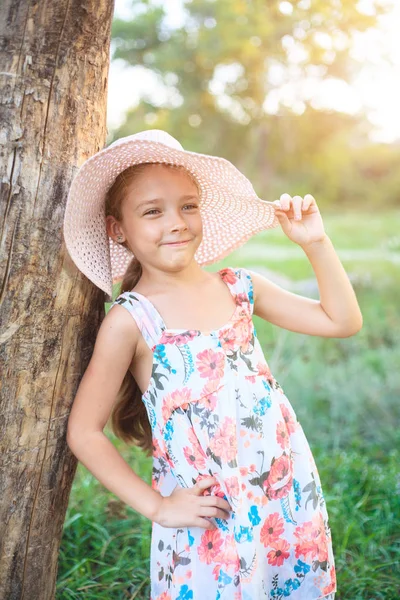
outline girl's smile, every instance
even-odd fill
[[[188,240],[184,240],[177,242],[167,242],[162,245],[174,246],[173,247],[175,246],[180,247],[178,246],[183,246],[190,242],[191,241],[189,238]]]

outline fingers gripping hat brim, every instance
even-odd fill
[[[184,166],[195,177],[200,189],[200,209],[203,225],[203,238],[194,258],[201,265],[207,265],[219,261],[244,243],[256,233],[268,228],[276,227],[279,223],[276,217],[274,203],[262,200],[256,194],[250,181],[230,162],[224,158],[182,150],[154,141],[136,139],[117,143],[102,150],[86,161],[81,167],[74,178],[69,191],[64,218],[64,238],[68,252],[77,266],[88,278],[112,298],[112,284],[121,280],[134,255],[107,235],[105,219],[105,196],[118,174],[130,166],[145,162],[165,163]]]

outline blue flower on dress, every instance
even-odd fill
[[[244,527],[240,524],[240,532],[235,531],[234,536],[235,540],[239,543],[241,543],[254,540],[253,539],[253,533],[252,528],[248,527]]]
[[[299,481],[297,481],[294,477],[293,482],[293,486],[295,495],[296,505],[295,510],[299,510],[299,509],[301,502],[301,490]]]
[[[301,582],[299,579],[295,578],[292,581],[292,586],[294,590],[298,589],[299,586],[300,588]]]
[[[232,581],[232,577],[230,576],[221,569],[220,570],[218,580],[219,581],[224,584],[228,584]]]
[[[224,531],[229,531],[229,527],[226,524],[226,520],[215,517],[215,520],[219,528],[223,530]]]
[[[189,546],[192,546],[194,542],[195,537],[191,535],[189,529],[188,530],[188,536],[189,542]]]
[[[169,420],[166,425],[164,431],[164,436],[165,440],[171,440],[174,432],[174,426],[172,421],[170,420]]]
[[[154,359],[159,363],[165,366],[170,372],[175,373],[176,373],[176,369],[173,369],[166,356],[166,345],[164,344],[157,344],[154,349]]]
[[[311,567],[310,566],[299,559],[297,563],[294,567],[294,571],[298,574],[304,572],[302,573],[307,574],[310,570]]]
[[[153,432],[156,424],[156,414],[154,409],[150,402],[146,404],[148,413],[149,419],[151,426],[151,430],[152,428]]]
[[[248,281],[248,297],[250,301],[251,305],[252,304],[254,303],[253,292],[253,286],[252,281],[250,276],[246,274],[246,277]]]
[[[257,400],[257,402],[253,407],[253,412],[261,416],[265,415],[266,411],[271,405],[272,404],[271,400],[269,396],[267,396]]]
[[[265,389],[269,392],[271,391],[271,387],[268,382],[264,379],[262,379],[262,383],[263,383]]]
[[[274,590],[271,590],[271,596],[274,597],[278,597],[283,595],[283,589],[279,587]]]
[[[291,578],[284,582],[284,588],[283,595],[287,597],[291,595],[292,591],[297,589],[300,585],[300,582],[296,577],[293,581]]]
[[[181,586],[180,590],[179,595],[177,598],[177,600],[188,600],[193,599],[193,591],[189,589],[188,585],[186,584],[185,584]]]
[[[258,513],[258,509],[256,505],[252,505],[248,514],[249,519],[252,525],[255,526],[259,524],[261,520],[261,519]]]

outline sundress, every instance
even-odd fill
[[[317,468],[305,434],[292,406],[269,369],[252,320],[254,300],[252,279],[248,269],[227,267],[217,272],[231,291],[236,307],[229,321],[218,329],[206,333],[198,330],[168,329],[156,308],[146,297],[136,292],[123,292],[113,303],[123,306],[131,313],[153,354],[152,376],[148,388],[142,396],[151,426],[153,439],[152,470],[152,487],[164,496],[170,495],[176,486],[190,487],[204,477],[215,476],[217,483],[204,492],[226,498],[233,509],[225,519],[208,518],[218,527],[213,531],[198,526],[167,528],[153,521],[150,554],[151,600],[300,600],[335,599],[336,579],[332,540],[326,505]]]

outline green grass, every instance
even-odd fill
[[[362,277],[354,284],[364,318],[363,330],[351,338],[330,339],[301,335],[275,327],[255,316],[254,323],[268,363],[292,404],[307,436],[317,464],[329,513],[338,582],[337,600],[397,600],[400,596],[400,369],[400,346],[399,342],[400,316],[397,303],[400,267],[382,259],[378,261],[344,261],[347,271]],[[149,551],[151,522],[128,508],[99,484],[83,466],[79,463],[69,503],[60,553],[57,592],[57,599],[149,599]],[[338,215],[326,218],[326,228],[337,249],[381,249],[387,237],[395,236],[400,227],[400,212],[370,216],[355,214]],[[225,265],[269,268],[296,280],[314,276],[306,258],[299,247],[299,258],[266,262],[256,251],[257,260],[249,260],[247,253],[238,251],[209,270],[215,270]],[[107,429],[107,433],[133,469],[150,484],[151,480],[151,459],[145,457],[135,448],[127,447]],[[293,248],[279,230],[261,233],[246,244],[246,248],[263,243]]]

